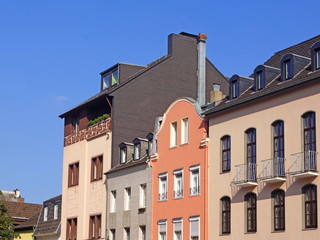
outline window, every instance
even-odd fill
[[[320,48],[319,48],[315,50],[315,67],[316,69],[320,69]]]
[[[77,218],[72,218],[74,219],[67,219],[67,231],[66,236],[67,234],[67,240],[76,240],[77,238]]]
[[[139,226],[139,240],[146,240],[146,226],[142,225],[144,226]]]
[[[303,187],[302,192],[304,196],[304,212],[305,228],[317,228],[317,189],[316,185],[315,185],[310,184]]]
[[[124,228],[124,240],[130,240],[130,228]]]
[[[145,208],[146,206],[146,184],[141,184],[140,187],[139,191],[140,190],[139,194],[140,192],[139,196],[140,194],[139,199],[139,208]]]
[[[186,119],[182,119],[181,134],[181,144],[185,144],[188,143],[189,127],[189,125],[188,118],[184,118]]]
[[[118,83],[118,69],[117,69],[113,71],[109,73],[108,73],[102,77],[102,90],[103,90],[112,86]]]
[[[174,147],[177,146],[177,122],[173,122],[175,123],[171,123],[170,134],[170,147]]]
[[[308,112],[303,115],[303,132],[304,138],[303,142],[304,148],[304,162],[303,167],[305,171],[315,171],[317,170],[316,145],[316,124],[315,113],[313,112]]]
[[[79,125],[80,119],[79,115],[76,115],[72,117],[72,131],[74,134],[79,132]]]
[[[257,228],[256,225],[256,195],[253,193],[247,193],[245,197],[246,205],[246,209],[247,227],[247,232],[256,232]]]
[[[181,170],[177,170],[175,171],[174,172],[174,198],[182,198],[183,196],[183,171]]]
[[[120,150],[120,163],[122,164],[126,162],[126,147],[121,147]]]
[[[130,210],[131,194],[131,188],[125,188],[124,195],[124,210]]]
[[[91,165],[91,181],[94,181],[102,179],[103,173],[103,156],[98,156],[100,157],[96,157],[92,158]]]
[[[230,233],[231,213],[230,206],[231,202],[229,197],[223,197],[221,200],[221,230],[222,234],[228,234]]]
[[[285,194],[283,190],[278,190],[280,189],[273,191],[271,195],[272,195],[273,203],[273,221],[274,229],[275,231],[284,230],[285,228]]]
[[[141,143],[139,143],[135,145],[134,148],[134,158],[135,160],[139,160],[140,159],[141,147]]]
[[[231,94],[231,99],[237,98],[239,96],[239,92],[238,81],[236,80],[234,81],[232,81],[231,84],[231,91],[230,96]]]
[[[116,238],[116,230],[114,229],[110,229],[109,234],[109,239],[111,240],[115,240]]]
[[[256,130],[253,128],[246,130],[246,148],[247,164],[247,180],[250,181],[256,181]]]
[[[257,73],[256,71],[256,90],[260,90],[264,88],[265,86],[264,78],[263,77],[263,73],[262,71],[258,71]]]
[[[284,158],[284,122],[282,121],[276,121],[276,122],[272,124],[273,128],[273,154],[274,158]]]
[[[200,218],[198,217],[191,217],[189,218],[190,228],[190,239],[193,240],[199,240],[200,236],[199,235],[199,230]]]
[[[48,219],[48,207],[45,207],[44,210],[44,221],[47,221]]]
[[[159,177],[159,199],[160,201],[167,200],[167,174],[160,174]]]
[[[225,136],[221,138],[222,151],[221,155],[222,159],[222,172],[226,172],[230,171],[231,163],[231,145],[230,136]]]
[[[111,191],[110,200],[110,211],[111,213],[116,212],[116,191],[114,190],[115,191]]]
[[[89,239],[97,239],[101,238],[101,215],[96,215],[94,216],[90,216],[89,223]]]
[[[292,63],[291,59],[287,59],[289,60],[286,60],[282,63],[284,63],[284,76],[285,80],[291,79],[293,76],[292,67]]]
[[[58,211],[59,207],[58,205],[54,205],[54,220],[58,219],[58,213],[59,215]]]
[[[174,240],[182,240],[182,218],[178,218],[173,220],[174,230],[173,228],[174,232]]]
[[[195,195],[199,195],[200,193],[200,175],[199,177],[200,171],[200,166],[190,167],[190,194],[191,196]]]
[[[159,240],[166,240],[167,234],[167,229],[166,229],[167,227],[166,220],[162,220],[158,222],[158,230]]]
[[[69,187],[73,186],[78,185],[79,179],[79,162],[71,164],[69,166],[68,181],[68,185]]]
[[[312,71],[316,71],[316,70],[320,69],[320,41],[319,41],[314,44],[313,45],[311,48],[311,69]]]

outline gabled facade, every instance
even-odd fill
[[[194,100],[187,98],[183,98],[177,100],[172,103],[163,116],[161,125],[156,134],[158,143],[157,148],[157,153],[151,156],[152,176],[152,235],[151,239],[157,240],[204,239],[209,239],[206,235],[207,230],[207,198],[206,194],[207,190],[207,171],[208,167],[207,162],[207,123],[199,114],[199,106]]]
[[[320,146],[318,142],[320,136],[318,122],[320,111],[319,101],[320,97],[320,71],[312,57],[319,53],[315,49],[320,40],[320,36],[311,39],[286,49],[277,53],[262,65],[258,66],[251,77],[253,83],[239,91],[236,97],[230,96],[204,113],[209,120],[210,141],[209,146],[209,173],[208,178],[209,186],[208,195],[209,209],[208,235],[213,239],[268,239],[272,240],[289,239],[316,239],[320,237],[319,223],[318,190],[320,182],[318,150]]]
[[[61,232],[62,239],[71,239],[106,238],[105,231],[100,231],[106,224],[106,207],[109,203],[106,198],[105,177],[101,172],[106,172],[120,164],[120,154],[119,143],[128,142],[137,136],[143,136],[154,130],[154,119],[162,114],[175,99],[183,96],[195,98],[201,93],[201,102],[208,102],[210,89],[213,83],[219,83],[223,91],[227,92],[227,82],[225,78],[211,63],[205,56],[205,46],[206,38],[205,34],[194,35],[183,33],[168,35],[168,54],[146,66],[141,66],[119,63],[101,73],[101,92],[61,115],[64,120],[64,151]],[[92,216],[97,216],[96,221],[98,236],[92,236],[91,226]]]

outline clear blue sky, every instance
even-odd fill
[[[249,75],[257,65],[261,64],[275,52],[320,34],[318,21],[320,5],[320,0],[299,1],[295,0],[244,1],[184,0],[140,1],[76,0],[0,0],[0,78],[1,88],[0,99],[0,141],[1,159],[0,189],[7,190],[20,189],[27,202],[41,203],[45,200],[61,193],[63,142],[63,122],[58,115],[98,92],[100,85],[99,73],[118,62],[124,62],[138,64],[146,64],[166,54],[167,48],[167,35],[183,31],[197,34],[202,31],[208,35],[207,56],[224,75],[229,76],[234,74]]]

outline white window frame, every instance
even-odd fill
[[[177,137],[178,127],[177,121],[173,122],[170,125],[170,147],[172,148],[177,146],[177,141],[178,141]]]
[[[187,118],[185,118],[181,120],[181,144],[187,144],[189,139],[189,119]]]
[[[58,211],[59,209],[59,205],[55,204],[57,205],[54,205],[54,220],[58,219],[58,215],[59,215]]]
[[[168,198],[167,193],[168,195],[168,174],[166,173],[162,174],[159,174],[158,179],[159,177],[159,201],[166,201]],[[165,189],[163,189],[163,183],[162,185],[163,181],[165,184]],[[165,182],[164,180],[165,178]]]
[[[131,198],[131,189],[132,188],[128,187],[124,189],[124,209],[125,211],[130,210]]]
[[[146,226],[145,225],[141,225],[140,227],[139,225],[139,240],[146,240]],[[143,228],[144,230],[145,231],[142,230]]]
[[[44,207],[44,216],[43,220],[46,221],[48,220],[48,207]]]
[[[173,172],[174,176],[174,198],[183,198],[184,190],[183,172],[183,171],[181,168],[180,170],[176,170]],[[179,190],[178,177],[176,176],[181,176],[180,187],[180,189]]]
[[[116,235],[116,229],[110,229],[109,231],[109,235],[110,239],[109,237],[110,240],[115,240],[116,238],[115,239]]]
[[[161,220],[163,221],[158,221],[158,236],[159,240],[166,240],[167,238],[167,223],[166,219],[165,221]],[[162,225],[165,225],[165,232],[160,231],[160,229]],[[161,233],[165,233],[165,238],[163,238],[161,237]]]
[[[177,219],[174,219],[173,222],[173,234],[174,238],[172,239],[177,240],[179,240],[176,235],[176,223],[180,223],[181,224],[181,228],[180,233],[181,231],[181,240],[183,239],[183,219],[181,218]]]
[[[122,147],[124,148],[120,148],[120,162],[121,164],[126,163],[126,147]]]
[[[190,196],[193,196],[200,195],[200,167],[199,165],[197,166],[190,167]],[[195,185],[193,180],[194,178],[194,177],[196,170],[198,173],[198,178],[197,182],[198,180],[197,186],[193,186]]]
[[[146,208],[146,191],[147,185],[145,184],[140,184],[139,189],[139,208]]]
[[[130,227],[126,227],[124,228],[124,232],[123,239],[126,240],[130,240]]]
[[[196,217],[190,217],[189,220],[189,227],[190,231],[189,236],[190,236],[190,240],[193,240],[191,234],[192,231],[191,226],[192,222],[193,222],[197,221],[198,223],[198,240],[200,240],[200,228],[201,230],[200,225],[200,217],[198,216]]]
[[[134,160],[139,160],[140,159],[141,151],[141,143],[137,143],[139,144],[134,145]]]
[[[116,190],[114,190],[110,192],[110,213],[112,213],[116,212]]]

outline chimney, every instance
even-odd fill
[[[220,89],[220,84],[214,83],[213,85],[213,89],[210,93],[210,100],[211,104],[212,102],[219,103],[222,99],[226,97],[222,92]]]
[[[199,33],[198,38],[198,98],[197,100],[200,106],[204,105],[205,103],[205,96],[206,72],[206,42],[207,36],[203,33]]]

